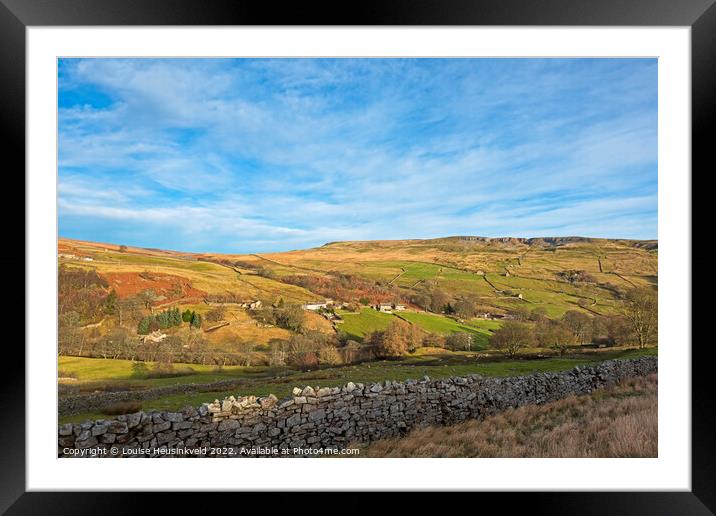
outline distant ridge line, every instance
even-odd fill
[[[658,249],[658,239],[603,238],[599,237],[565,236],[555,237],[488,237],[468,235],[453,236],[422,239],[395,239],[373,240],[347,241],[334,241],[326,243],[322,247],[339,244],[358,243],[381,242],[394,242],[398,241],[413,242],[421,242],[462,241],[492,243],[518,244],[533,245],[561,245],[572,243],[613,242],[624,242],[629,243],[639,248],[650,249]]]

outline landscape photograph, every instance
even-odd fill
[[[626,58],[64,58],[58,60],[57,418],[58,458],[218,458],[283,457],[326,458],[658,457],[658,244],[657,59]]]

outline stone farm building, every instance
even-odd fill
[[[381,303],[373,307],[378,311],[385,313],[391,313],[394,311],[405,311],[407,307],[403,304]]]

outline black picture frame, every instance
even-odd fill
[[[692,168],[705,176],[713,148],[712,137],[716,115],[716,11],[714,0],[486,0],[365,0],[350,4],[313,2],[309,4],[292,2],[279,7],[271,3],[240,0],[187,1],[163,0],[0,0],[0,110],[4,161],[14,156],[15,169],[5,169],[5,188],[13,177],[24,192],[19,170],[25,169],[25,28],[33,26],[154,25],[472,25],[615,26],[690,26],[692,41]],[[531,512],[598,514],[712,514],[716,509],[716,445],[708,346],[692,347],[692,492],[526,493],[480,494],[483,498],[529,504]],[[5,347],[4,358],[17,366],[3,373],[4,388],[0,390],[3,423],[0,427],[0,511],[9,514],[75,514],[92,513],[125,514],[128,507],[119,502],[128,496],[121,493],[28,493],[25,488],[25,405],[23,401],[25,352],[17,343]],[[5,202],[6,221],[12,221],[5,234],[16,232],[18,245],[25,240],[25,228],[17,223],[17,207]],[[186,510],[206,508],[206,497],[172,493],[173,500]],[[3,264],[16,270],[19,266],[16,254],[11,258],[2,257]],[[148,494],[132,494],[133,504],[142,507]],[[363,499],[349,494],[358,509]],[[15,274],[16,288],[20,292],[20,276]],[[692,262],[694,268],[708,263]]]

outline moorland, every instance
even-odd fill
[[[244,254],[193,253],[64,239],[58,243],[58,377],[60,396],[116,390],[151,389],[161,385],[210,383],[229,379],[236,382],[228,391],[225,384],[209,394],[205,391],[145,400],[144,408],[174,409],[240,390],[247,394],[287,394],[291,386],[309,381],[333,386],[350,381],[375,381],[473,373],[503,375],[565,369],[599,360],[656,353],[656,294],[658,283],[658,242],[567,237],[525,239],[464,236],[422,240],[332,242],[316,248],[276,253]],[[96,414],[64,415],[65,420],[78,420]]]

